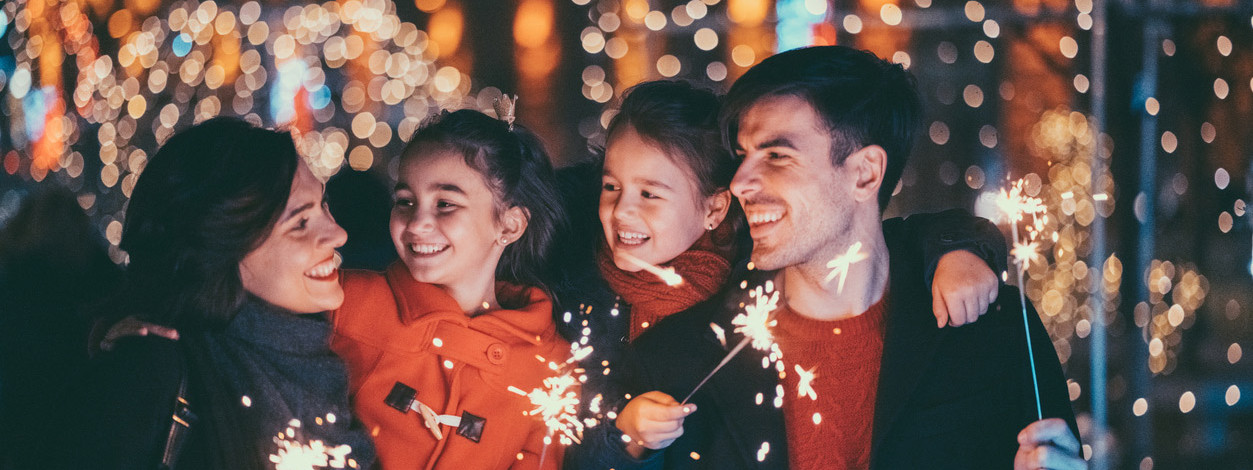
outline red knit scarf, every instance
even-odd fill
[[[725,223],[711,232],[707,232],[686,251],[661,267],[671,267],[682,277],[683,282],[677,286],[669,286],[657,276],[644,270],[633,272],[624,271],[615,266],[609,247],[603,242],[597,255],[600,272],[611,288],[630,305],[630,339],[634,340],[644,329],[669,315],[682,311],[710,297],[721,288],[730,272],[733,248],[722,248],[713,242],[714,235],[721,239],[731,239],[723,233],[730,232],[729,224]]]

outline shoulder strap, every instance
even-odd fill
[[[191,427],[199,419],[192,411],[187,398],[189,373],[185,356],[182,360],[182,368],[177,396],[176,395],[169,431],[165,443],[161,463],[159,468],[163,470],[172,470],[176,468],[178,458],[185,443]]]

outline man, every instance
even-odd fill
[[[728,94],[722,120],[725,135],[742,162],[730,188],[745,210],[753,240],[752,267],[721,296],[657,324],[633,344],[635,392],[644,392],[624,408],[610,431],[621,431],[619,443],[604,460],[617,468],[1007,468],[1082,468],[1074,419],[1056,353],[1034,310],[1028,313],[1043,415],[1054,419],[1038,421],[1021,308],[1016,289],[1004,286],[987,314],[972,325],[941,329],[936,325],[921,271],[922,248],[908,245],[907,227],[885,231],[881,216],[904,167],[920,117],[920,101],[909,73],[866,52],[832,46],[789,51],[767,59],[740,78]],[[772,288],[780,293],[772,318],[777,351],[744,348],[683,405],[679,403],[741,338],[737,313],[768,306]]]

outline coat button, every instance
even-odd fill
[[[506,354],[505,346],[499,343],[492,343],[487,349],[486,354],[489,361],[494,364],[498,365],[505,362]]]

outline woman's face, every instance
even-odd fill
[[[390,220],[390,232],[397,252],[415,280],[443,286],[475,285],[494,280],[494,274],[505,245],[517,237],[497,219],[495,197],[481,174],[467,164],[460,153],[443,149],[430,149],[402,159],[393,196],[393,204]]]
[[[333,220],[323,199],[324,186],[302,162],[297,170],[288,201],[277,223],[261,245],[246,256],[240,264],[240,272],[244,287],[250,293],[272,304],[296,313],[312,313],[336,309],[343,303],[344,294],[338,278],[340,259],[334,250],[345,243],[348,234]]]
[[[619,269],[634,272],[643,268],[621,255],[628,254],[653,265],[667,263],[692,246],[702,235],[710,223],[717,225],[726,214],[725,193],[721,195],[723,202],[722,207],[715,208],[719,195],[704,198],[690,169],[679,165],[659,147],[643,139],[629,124],[613,136],[606,149],[599,207],[599,216],[608,245],[614,256],[614,263]]]

